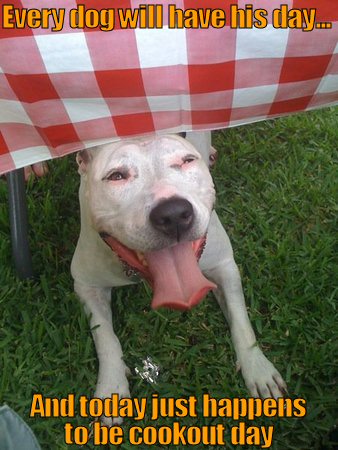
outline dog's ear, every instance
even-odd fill
[[[215,164],[217,160],[217,150],[212,146],[210,146],[209,161],[209,168],[212,168]]]
[[[76,160],[78,165],[78,171],[80,175],[86,173],[88,165],[92,159],[92,156],[89,150],[86,149],[86,150],[79,151],[76,156]]]

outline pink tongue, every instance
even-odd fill
[[[216,288],[217,286],[204,277],[199,268],[195,254],[192,247],[191,242],[182,242],[172,247],[144,254],[149,270],[151,274],[154,293],[152,304],[152,308],[166,307],[183,310],[189,309],[199,303],[209,290]]]

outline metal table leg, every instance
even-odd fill
[[[28,240],[28,224],[27,203],[25,187],[24,169],[18,169],[7,174],[9,210],[10,227],[11,231],[12,253],[17,273],[20,279],[32,278],[33,276],[32,260]]]

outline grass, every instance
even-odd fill
[[[213,172],[218,195],[216,208],[232,242],[241,273],[250,316],[261,346],[285,377],[291,397],[301,397],[307,399],[307,414],[304,418],[257,419],[249,425],[271,425],[275,427],[272,450],[334,449],[329,433],[334,427],[337,398],[335,379],[337,375],[337,318],[334,299],[337,284],[334,245],[336,226],[335,192],[336,168],[334,161],[338,139],[338,109],[328,109],[214,133],[214,143],[219,151],[219,160]],[[66,397],[70,393],[92,396],[96,380],[97,362],[87,320],[73,293],[69,267],[78,232],[77,174],[73,156],[52,162],[49,176],[31,183],[27,187],[31,228],[30,235],[35,270],[38,275],[36,281],[24,282],[17,280],[11,265],[6,183],[0,182],[0,303],[1,307],[0,332],[0,404],[7,403],[27,421],[34,431],[43,450],[60,450],[81,448],[64,443],[64,418],[29,418],[32,397],[35,392],[51,397]],[[220,310],[211,296],[190,312],[151,311],[149,307],[150,292],[145,284],[116,290],[113,295],[114,326],[124,348],[125,359],[132,372],[130,381],[132,396],[150,398],[153,393],[173,397],[196,396],[199,400],[204,392],[216,397],[242,397],[247,395],[241,378],[235,371],[234,356],[227,328]],[[171,424],[176,419],[182,424],[210,425],[224,422],[226,428],[226,449],[261,447],[230,444],[229,428],[236,423],[229,419],[202,418],[200,413],[198,418],[160,419],[155,425]],[[155,386],[143,380],[134,371],[148,355],[160,366],[160,373]],[[89,425],[89,420],[77,416],[69,421],[75,425]],[[182,445],[162,446],[157,444],[154,448],[186,449],[191,447]],[[136,448],[126,440],[119,448],[124,450]],[[133,420],[125,420],[124,428],[126,436]],[[155,424],[146,417],[138,426]],[[84,449],[98,448],[89,443]],[[202,448],[225,448],[219,445]]]

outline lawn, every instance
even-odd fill
[[[335,448],[329,443],[336,416],[337,393],[334,386],[337,373],[337,320],[335,295],[337,268],[334,251],[337,212],[336,205],[337,167],[334,160],[338,141],[338,109],[325,110],[214,132],[214,142],[220,156],[213,173],[218,194],[216,209],[230,237],[241,273],[249,314],[261,346],[286,379],[290,397],[307,399],[307,415],[303,418],[263,418],[247,421],[249,426],[274,426],[272,450],[327,450]],[[22,283],[15,276],[11,263],[6,182],[0,181],[0,372],[0,404],[7,403],[27,421],[34,431],[43,450],[60,450],[81,448],[64,442],[64,424],[69,421],[75,426],[88,426],[90,420],[77,415],[73,418],[28,418],[33,394],[40,393],[47,397],[66,398],[69,393],[92,396],[96,380],[97,361],[87,320],[73,292],[69,266],[79,230],[77,192],[79,182],[73,155],[53,162],[48,177],[29,183],[27,187],[31,228],[30,236],[36,280]],[[199,402],[204,393],[217,398],[245,397],[247,393],[240,375],[236,373],[234,355],[227,327],[221,312],[211,295],[192,311],[183,313],[150,309],[150,290],[145,284],[113,291],[114,328],[122,343],[126,362],[132,372],[130,379],[132,396],[149,398],[156,393],[161,397],[196,397]],[[162,418],[155,422],[147,416],[135,425],[172,425],[175,420],[182,425],[212,426],[222,423],[226,428],[226,449],[262,447],[231,445],[230,430],[237,422],[228,418],[203,418],[200,410],[197,418]],[[135,370],[148,355],[161,369],[154,385],[142,379]],[[167,448],[181,450],[193,447],[180,445],[155,445],[155,449]],[[127,439],[118,447],[101,446],[101,448],[136,449]],[[123,427],[126,437],[129,428],[136,423],[126,418]],[[220,445],[200,446],[194,448],[225,448]],[[98,448],[89,443],[84,449]]]

